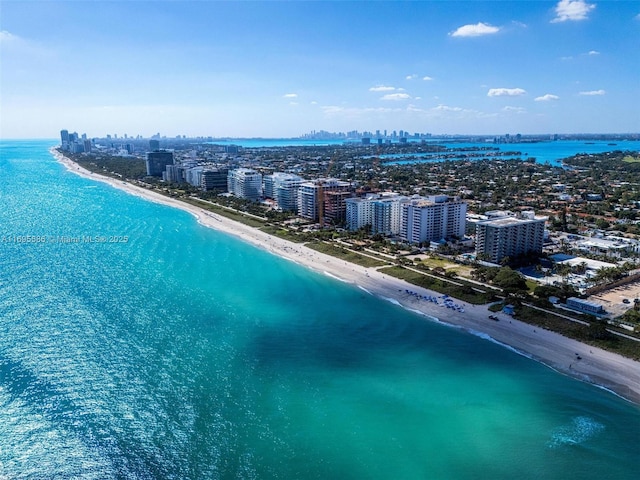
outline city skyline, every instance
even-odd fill
[[[553,2],[184,2],[92,1],[40,2],[3,0],[0,36],[1,81],[0,86],[0,138],[58,138],[60,124],[81,125],[90,138],[110,132],[150,137],[159,131],[171,135],[227,137],[296,137],[310,131],[395,130],[441,134],[637,133],[640,129],[640,116],[636,104],[640,94],[640,7],[637,2],[565,0]]]

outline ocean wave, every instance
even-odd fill
[[[495,344],[505,348],[515,353],[527,358],[535,360],[535,357],[512,346],[497,340],[488,334],[486,333],[471,329],[466,329],[468,332],[477,337],[491,342]]]
[[[343,283],[350,283],[350,282],[331,273],[326,271],[323,271],[324,274],[329,277],[339,281]]]
[[[559,427],[552,432],[550,441],[548,443],[548,448],[557,448],[566,445],[578,445],[583,443],[602,432],[605,428],[605,426],[589,417],[583,416],[573,417],[571,423]]]

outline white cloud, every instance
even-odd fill
[[[522,108],[523,107],[506,106],[502,109],[504,112],[511,113],[515,113],[519,114],[526,113],[526,109]]]
[[[579,95],[586,96],[599,96],[604,95],[606,94],[605,90],[601,89],[600,90],[584,91],[579,92]]]
[[[548,101],[557,100],[560,98],[556,95],[550,94],[545,94],[545,95],[538,97],[537,97],[533,100],[538,102],[542,101]]]
[[[499,32],[501,28],[480,22],[474,25],[470,24],[466,25],[460,27],[450,34],[451,36],[456,37],[474,37],[478,36],[494,34]]]
[[[284,95],[283,94],[283,98],[297,98],[298,96],[298,94],[294,93],[288,93]]]
[[[599,55],[600,55],[600,52],[593,50],[592,50],[588,52],[588,55],[592,56]]]
[[[588,13],[597,7],[595,4],[589,4],[584,0],[560,0],[555,8],[556,16],[551,22],[556,23],[567,21],[578,21],[587,19]]]
[[[411,74],[413,75],[408,75],[406,76],[406,80],[411,80],[419,78],[420,77],[416,74]],[[433,80],[433,78],[429,76],[424,76],[420,78],[424,81],[429,81]]]
[[[390,100],[394,101],[410,99],[411,98],[409,94],[403,93],[394,93],[392,94],[387,94],[382,97],[381,96],[381,100]]]
[[[311,101],[310,104],[313,105],[317,105],[318,102],[316,101]]]
[[[0,31],[0,42],[8,42],[17,40],[19,37],[16,36],[5,30],[1,30],[3,31]]]
[[[491,97],[506,96],[521,96],[527,93],[524,89],[518,88],[493,88],[488,90],[487,96]]]
[[[441,104],[437,106],[432,108],[433,111],[446,112],[459,112],[464,110],[460,107],[452,107],[445,105]]]
[[[386,115],[395,112],[403,111],[402,109],[381,107],[377,108],[373,108],[369,107],[365,108],[355,107],[346,107],[334,105],[320,106],[325,115],[333,117],[338,116],[343,116],[349,118],[358,118],[378,114]]]
[[[369,88],[371,89],[368,90],[372,92],[393,91],[397,89],[396,88],[391,86],[380,85]]]

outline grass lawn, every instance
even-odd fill
[[[521,306],[516,308],[515,318],[521,321],[547,329],[577,340],[624,356],[636,360],[640,360],[640,342],[635,341],[612,335],[607,338],[593,338],[592,333],[592,327],[576,323],[570,321],[549,313],[539,311],[525,306]]]
[[[315,250],[344,260],[368,268],[373,268],[387,265],[387,263],[362,255],[353,252],[340,247],[320,242],[315,241],[306,244],[306,246]]]
[[[381,269],[379,271],[404,280],[412,284],[436,291],[473,304],[484,304],[489,302],[493,296],[492,292],[482,293],[475,291],[471,285],[465,284],[461,286],[450,283],[444,279],[436,278],[403,268],[394,266]],[[465,283],[464,280],[457,278],[453,280],[458,283]]]
[[[252,217],[246,216],[239,212],[234,211],[206,202],[200,201],[196,199],[182,197],[179,200],[190,204],[219,215],[241,223],[254,228],[259,228],[264,226],[265,222]]]
[[[308,240],[304,236],[296,234],[287,229],[282,228],[271,225],[260,228],[263,231],[271,235],[293,242],[299,243],[303,243]]]

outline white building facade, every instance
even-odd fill
[[[279,172],[265,176],[263,184],[263,196],[275,200],[279,209],[283,211],[289,211],[298,212],[298,193],[300,186],[304,181],[304,179],[294,174]]]
[[[325,221],[334,221],[339,219],[344,216],[346,209],[346,200],[345,196],[350,194],[352,187],[351,183],[342,181],[335,179],[318,179],[320,180],[301,182],[298,192],[298,216],[314,221],[318,221],[320,212],[319,202],[322,201],[322,210]]]
[[[259,201],[262,195],[262,174],[252,169],[246,168],[233,169],[228,172],[227,182],[228,192],[240,198],[255,201]]]
[[[346,226],[348,230],[354,231],[369,225],[371,229],[372,234],[380,233],[386,235],[397,235],[400,233],[401,219],[401,206],[403,201],[408,201],[408,198],[399,195],[395,193],[374,194],[363,198],[351,198],[346,200]]]
[[[514,258],[526,254],[541,254],[543,246],[545,223],[546,217],[535,217],[533,212],[524,212],[519,216],[505,216],[501,218],[495,218],[484,221],[478,222],[476,226],[476,253],[477,257],[493,263],[499,264],[506,257]]]
[[[462,239],[465,233],[467,204],[458,198],[444,195],[425,197],[413,198],[401,204],[401,217],[400,234],[401,238],[409,243],[417,244],[425,242],[447,240],[455,238]]]

